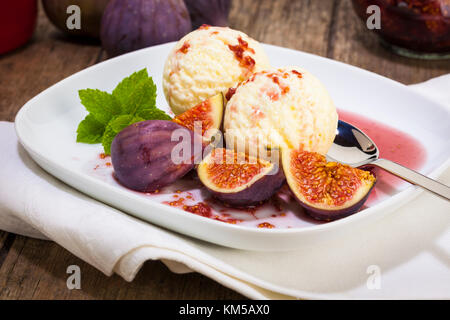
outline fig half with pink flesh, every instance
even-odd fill
[[[263,159],[258,159],[241,152],[222,148],[218,148],[211,151],[203,160],[199,165],[197,170],[199,178],[204,185],[212,194],[215,198],[232,207],[249,207],[257,205],[270,198],[274,193],[280,189],[285,180],[283,170],[275,164]]]
[[[363,206],[375,184],[376,180],[375,176],[370,172],[335,162],[327,162],[325,156],[318,153],[295,150],[288,150],[282,154],[282,164],[286,177],[287,182],[291,190],[299,202],[306,210],[309,215],[316,219],[329,221],[339,219],[355,213]]]
[[[220,93],[198,104],[192,108],[177,116],[171,121],[173,121],[197,133],[197,126],[202,135],[205,142],[209,143],[210,140],[221,126],[222,122],[224,107],[224,98],[222,93]]]

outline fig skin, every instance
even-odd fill
[[[220,26],[225,27],[229,25],[228,20],[229,13],[231,8],[231,0],[184,0],[187,8],[190,14],[191,19],[193,28],[196,29],[204,24],[215,26]]]
[[[202,148],[195,154],[197,148],[194,147],[194,143],[201,143],[201,137],[195,134],[190,130],[171,121],[161,120],[147,120],[130,125],[121,131],[114,139],[111,146],[111,158],[115,176],[121,184],[131,189],[142,192],[153,192],[159,190],[163,187],[169,185],[189,172],[194,166],[195,161],[201,157]],[[172,133],[176,130],[185,130],[190,138],[191,155],[191,159],[185,163],[178,164],[173,162],[171,158],[172,149],[181,141],[171,141]]]
[[[363,197],[357,202],[349,207],[341,209],[331,209],[329,210],[316,208],[308,205],[306,202],[302,201],[295,195],[296,200],[298,201],[310,216],[317,220],[324,221],[332,221],[340,219],[348,216],[358,212],[367,200],[372,190],[376,183],[374,183],[367,192],[365,196]]]
[[[45,13],[51,22],[60,30],[68,34],[78,36],[85,36],[93,38],[99,38],[100,34],[101,21],[104,10],[110,0],[43,0],[42,2]],[[81,29],[74,29],[72,30],[68,29],[66,24],[68,17],[67,8],[71,5],[76,5],[80,7],[81,15]]]
[[[312,157],[317,163],[317,168],[322,167],[336,167],[347,168],[353,172],[350,176],[354,179],[358,176],[358,182],[357,187],[352,193],[350,198],[346,199],[343,203],[337,204],[324,200],[315,202],[308,200],[306,196],[302,194],[299,181],[306,181],[307,177],[302,174],[301,179],[294,178],[300,173],[296,172],[292,172],[292,154],[296,151],[290,150],[283,153],[282,162],[283,169],[286,175],[287,182],[294,196],[299,203],[306,211],[310,216],[317,220],[328,221],[337,220],[356,213],[364,204],[376,183],[376,179],[374,174],[368,170],[363,170],[332,162],[326,162],[325,157],[313,152],[303,152],[302,154],[312,155]],[[348,171],[342,170],[331,175],[331,179],[335,179],[335,174],[343,174]],[[323,181],[318,178],[313,181]],[[368,174],[363,173],[362,171],[368,171]],[[309,163],[304,166],[310,165]]]
[[[221,188],[213,183],[209,178],[207,166],[211,158],[211,153],[198,165],[197,172],[200,180],[214,198],[222,202],[227,206],[239,208],[252,207],[256,206],[267,200],[279,190],[283,185],[285,181],[285,176],[281,167],[279,166],[264,160],[260,160],[271,165],[264,169],[266,174],[260,176],[258,179],[251,179],[243,190],[236,190],[237,188],[241,189],[242,185],[233,190],[234,189]],[[230,150],[228,151],[235,152]]]
[[[240,208],[253,207],[259,205],[274,195],[283,185],[285,181],[285,177],[282,169],[280,167],[275,175],[267,175],[260,179],[244,190],[236,193],[227,193],[217,192],[209,189],[213,197],[221,201],[225,204],[232,207]]]
[[[186,34],[191,31],[191,20],[187,9],[183,0],[111,0],[105,10],[101,22],[101,37],[102,45],[110,57],[115,56],[146,47],[178,40]]]

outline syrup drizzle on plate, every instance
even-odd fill
[[[374,142],[377,146],[380,152],[380,158],[391,160],[411,169],[415,170],[419,170],[425,162],[426,158],[426,153],[425,149],[420,142],[413,137],[397,129],[377,121],[352,112],[338,110],[339,119],[347,122],[357,127],[367,134]],[[407,184],[404,181],[382,170],[376,170],[377,183],[365,205],[369,207],[379,201],[395,193],[401,185]]]
[[[301,228],[326,223],[312,219],[305,213],[303,209],[293,198],[287,184],[271,199],[258,207],[246,209],[228,208],[218,201],[211,198],[197,177],[195,171],[191,171],[185,177],[155,193],[137,193],[158,202],[184,210],[188,214],[194,214],[226,223],[236,224],[248,227],[259,228]],[[419,170],[426,160],[426,149],[413,137],[399,130],[358,114],[338,109],[340,119],[350,123],[362,130],[375,142],[380,151],[380,157],[391,160],[415,170]],[[399,191],[406,183],[392,175],[381,170],[376,170],[376,175],[378,181],[363,209],[372,206]],[[113,170],[110,157],[102,154],[85,165],[91,175],[97,178],[122,187],[113,176]]]

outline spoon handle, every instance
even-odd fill
[[[427,190],[432,192],[437,195],[447,200],[450,200],[450,188],[443,184],[405,167],[389,160],[383,159],[378,159],[371,163],[371,164],[381,168],[393,174],[398,177],[403,179],[411,183],[422,187]]]

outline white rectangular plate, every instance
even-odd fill
[[[349,217],[331,223],[316,223],[302,214],[290,213],[285,219],[294,223],[280,223],[285,227],[269,229],[256,227],[262,221],[272,221],[272,212],[262,212],[261,216],[248,219],[243,218],[243,223],[231,224],[199,216],[161,203],[164,197],[174,199],[172,193],[155,197],[131,191],[117,184],[111,175],[112,169],[98,156],[102,151],[101,146],[76,143],[76,128],[86,113],[78,98],[78,89],[95,88],[111,92],[121,79],[142,68],[147,68],[157,85],[157,106],[167,110],[161,84],[164,61],[174,42],[133,52],[98,64],[73,75],[46,90],[25,104],[16,117],[16,130],[21,143],[39,165],[53,175],[77,189],[101,201],[147,221],[202,240],[236,248],[255,250],[290,250],[309,242],[327,239],[362,222],[366,223],[382,216],[414,197],[420,191],[415,187],[404,188],[384,200]],[[420,169],[422,173],[435,177],[450,164],[450,112],[443,107],[415,93],[402,84],[358,68],[317,56],[297,51],[269,45],[263,45],[274,67],[295,65],[303,67],[315,74],[326,86],[339,109],[354,112],[387,124],[415,137],[426,149],[426,161]],[[201,201],[205,196],[200,190],[192,190]]]

